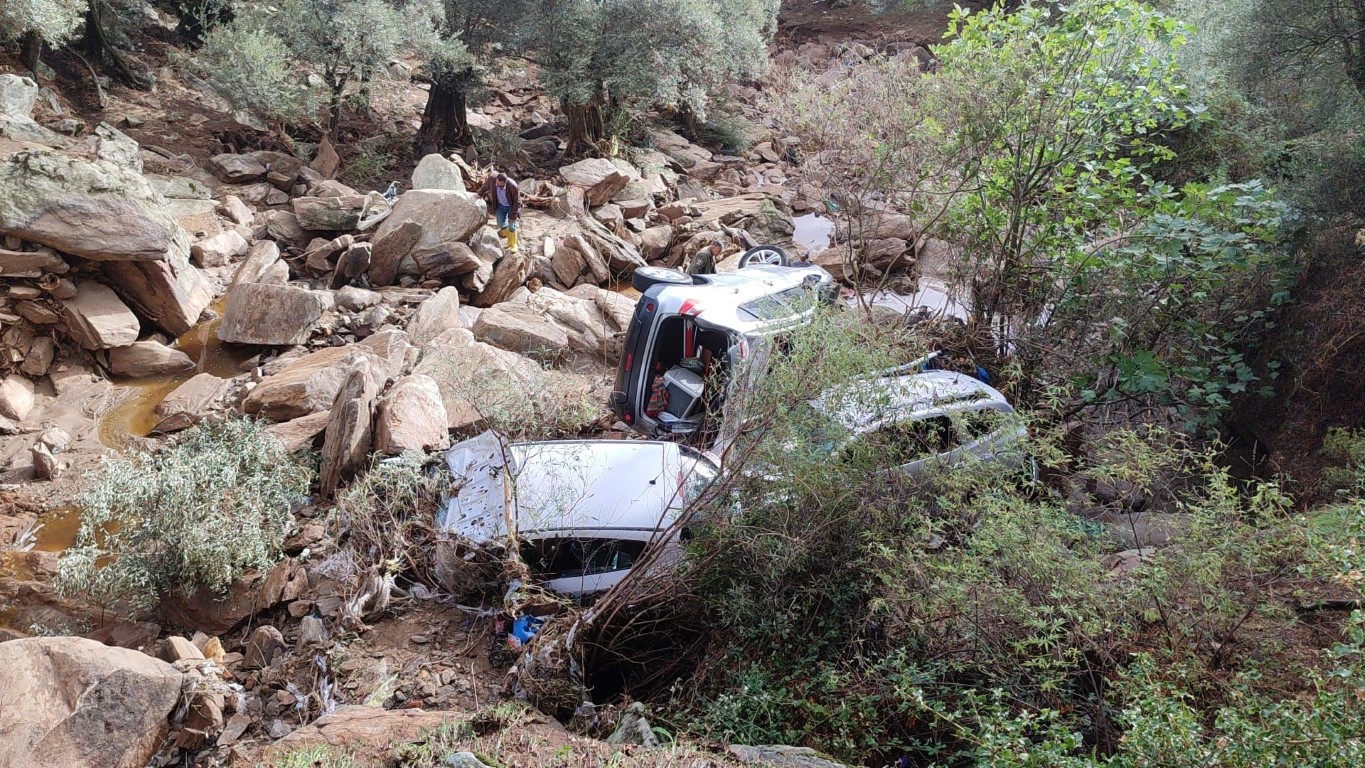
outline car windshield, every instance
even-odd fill
[[[816,303],[818,298],[810,285],[803,284],[779,292],[766,295],[740,305],[739,309],[762,323],[795,316],[812,308]]]
[[[716,469],[710,462],[699,456],[685,456],[682,460],[682,468],[683,476],[680,491],[680,502],[685,505],[700,498],[717,477]]]

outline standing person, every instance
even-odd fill
[[[715,274],[717,261],[722,253],[723,245],[720,239],[716,239],[696,252],[686,265],[686,273],[694,275]]]
[[[506,239],[508,250],[515,253],[518,249],[517,241],[522,205],[518,185],[504,173],[500,173],[485,181],[479,191],[480,195],[494,211],[499,230],[499,235]]]

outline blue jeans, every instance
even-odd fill
[[[519,228],[517,220],[511,217],[511,206],[497,206],[495,212],[495,217],[499,228],[516,232]]]

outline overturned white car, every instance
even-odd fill
[[[477,546],[504,543],[514,536],[520,543],[522,557],[535,576],[556,593],[577,597],[602,593],[623,579],[650,542],[660,541],[666,548],[659,565],[672,564],[680,554],[679,537],[685,535],[685,526],[676,525],[680,516],[717,476],[718,468],[708,456],[676,443],[635,440],[569,440],[542,442],[505,443],[489,432],[453,446],[445,456],[455,489],[436,518],[440,528]]]

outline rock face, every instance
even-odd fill
[[[140,768],[148,763],[168,730],[168,718],[179,697],[182,675],[169,664],[134,650],[109,647],[95,641],[68,637],[43,637],[0,642],[0,687],[6,705],[0,708],[0,765],[22,768],[46,766],[81,768]]]
[[[410,341],[419,347],[423,347],[448,329],[462,327],[459,311],[459,291],[453,287],[446,287],[437,292],[434,296],[421,303],[408,322],[406,330]]]
[[[77,295],[73,298],[63,302],[64,315],[73,338],[85,348],[90,350],[126,346],[137,340],[140,326],[137,317],[109,287],[93,281],[84,281],[77,286]]]
[[[374,241],[378,247],[387,235],[397,230],[406,222],[414,222],[420,226],[420,233],[406,255],[411,258],[419,259],[449,252],[455,243],[464,244],[487,220],[487,209],[483,200],[471,194],[454,191],[430,190],[413,190],[402,195],[394,206],[392,212],[375,232]],[[473,271],[478,265],[473,263],[466,271]]]
[[[109,353],[110,372],[115,376],[128,377],[139,377],[156,376],[181,372],[194,368],[194,362],[183,352],[155,341],[139,341],[127,346],[111,349]]]
[[[105,274],[125,299],[147,319],[172,336],[178,336],[189,330],[212,301],[214,295],[201,272],[188,262],[187,249],[176,246],[169,251],[166,260],[150,262],[106,262],[104,269]],[[180,230],[178,237],[184,238],[184,233]]]
[[[262,381],[245,399],[242,409],[249,414],[259,414],[274,421],[289,421],[330,408],[354,360],[361,356],[369,360],[376,385],[380,387],[401,370],[409,346],[401,339],[387,339],[388,332],[371,337],[355,345],[319,350],[296,360],[280,371]]]
[[[583,160],[560,168],[560,174],[569,184],[585,188],[587,204],[593,208],[607,203],[613,196],[622,191],[633,178],[609,160],[600,158]]]
[[[45,150],[19,151],[0,164],[0,234],[12,235],[82,257],[102,261],[163,261],[172,248],[183,248],[184,232],[165,211],[166,201],[141,174],[107,161],[91,162]]]
[[[569,339],[564,330],[543,316],[520,307],[507,308],[505,304],[491,307],[483,311],[471,329],[477,339],[520,354],[551,358],[557,357],[568,351]]]
[[[371,205],[371,200],[368,196],[354,195],[337,197],[307,197],[295,198],[292,203],[299,226],[305,230],[316,231],[339,231],[355,229]]]
[[[399,379],[378,404],[374,440],[375,451],[394,454],[409,450],[433,451],[445,448],[449,444],[445,410],[439,386],[433,379],[425,375],[416,374]]]
[[[253,283],[243,283],[235,287],[229,295],[224,317],[218,332],[220,340],[232,343],[275,345],[294,345],[306,342],[313,326],[327,308],[327,300],[318,293],[300,288]]]
[[[439,154],[429,154],[422,158],[414,170],[412,177],[412,189],[424,189],[451,190],[461,192],[466,191],[462,172],[456,164]]]

